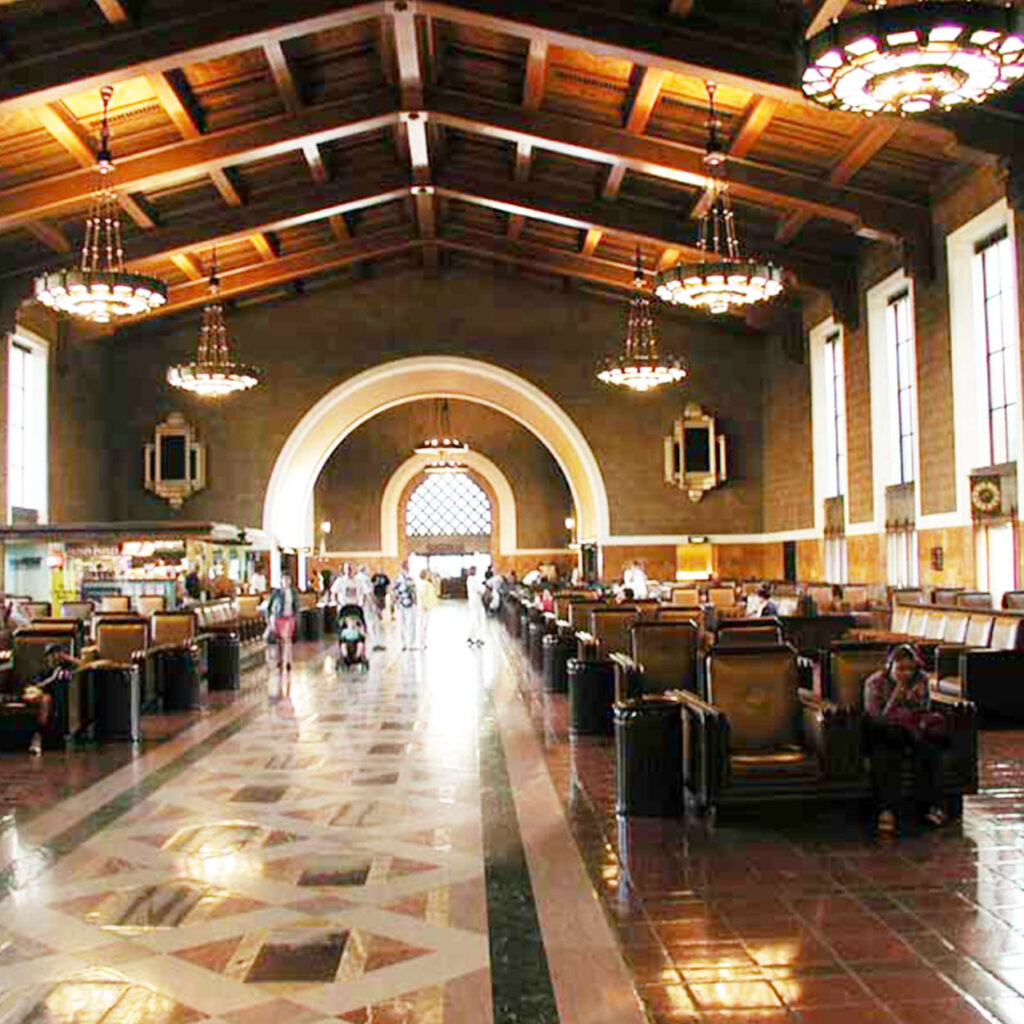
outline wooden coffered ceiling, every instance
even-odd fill
[[[115,83],[111,127],[131,265],[158,274],[171,284],[170,312],[202,303],[211,249],[217,247],[224,293],[232,297],[398,256],[432,271],[441,261],[478,260],[626,289],[637,245],[650,272],[692,252],[703,184],[701,159],[707,130],[706,78],[715,80],[728,170],[743,250],[778,260],[805,286],[847,293],[860,248],[869,241],[905,242],[908,254],[931,252],[929,204],[937,190],[992,157],[1011,157],[1020,91],[953,123],[868,119],[826,112],[804,101],[797,87],[796,48],[808,25],[833,16],[847,4],[817,0],[673,0],[535,3],[530,0],[389,0],[385,2],[230,0],[3,0],[0,4],[0,276],[20,280],[74,258],[91,189],[103,83]]]

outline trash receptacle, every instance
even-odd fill
[[[323,605],[324,625],[324,635],[328,637],[333,637],[337,630],[337,607],[333,605]]]
[[[532,666],[539,672],[543,670],[543,641],[547,633],[548,627],[546,622],[542,620],[529,623],[529,641],[528,645],[529,659]]]
[[[606,660],[586,661],[571,657],[567,667],[570,719],[570,732],[574,734],[608,735],[613,732],[612,708],[614,703],[614,663]]]
[[[543,637],[543,683],[545,691],[556,693],[566,693],[568,688],[567,668],[569,659],[573,657],[577,649],[576,640],[569,641],[556,634],[549,634]]]
[[[318,607],[300,609],[298,627],[299,639],[306,641],[319,641],[323,639],[324,633],[324,612],[322,607]]]
[[[208,650],[208,667],[207,676],[209,690],[240,690],[240,639],[236,633],[220,633],[210,638]]]
[[[196,709],[201,707],[206,688],[205,681],[199,670],[197,650],[187,647],[181,647],[161,651],[155,660],[156,679],[162,710],[167,712]]]
[[[681,708],[678,701],[659,695],[614,704],[614,719],[616,754],[616,811],[618,815],[641,816],[680,816],[685,810],[683,782],[683,732]]]
[[[136,666],[127,664],[121,665],[111,663],[89,673],[91,678],[92,720],[94,734],[97,740],[126,740],[137,742],[140,738],[140,673]]]

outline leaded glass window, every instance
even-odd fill
[[[410,494],[406,512],[406,534],[411,537],[444,536],[477,536],[490,534],[492,525],[491,503],[485,491],[465,472],[430,475]]]

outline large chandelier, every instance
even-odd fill
[[[707,81],[710,110],[709,139],[703,162],[709,176],[700,220],[698,245],[701,255],[698,260],[681,262],[657,275],[657,295],[666,302],[704,309],[716,314],[725,313],[731,308],[772,300],[783,291],[781,270],[770,263],[742,257],[736,232],[735,219],[727,184],[720,176],[725,158],[719,138],[714,105],[715,84]]]
[[[229,339],[223,316],[223,307],[219,297],[219,284],[216,255],[214,251],[209,284],[210,302],[204,307],[196,360],[192,363],[172,365],[167,371],[167,380],[172,386],[203,397],[216,398],[247,390],[259,384],[262,375],[257,368],[232,361]]]
[[[128,272],[125,266],[118,201],[113,185],[114,164],[110,152],[109,121],[109,105],[114,88],[107,86],[100,91],[103,104],[101,143],[97,158],[98,186],[91,199],[80,260],[76,268],[42,274],[34,282],[35,299],[55,310],[80,319],[101,324],[143,315],[164,305],[168,299],[166,285],[157,278]]]
[[[631,300],[623,351],[619,356],[606,358],[597,374],[599,380],[608,384],[627,387],[641,393],[663,385],[682,381],[687,375],[687,369],[681,360],[673,356],[661,356],[658,351],[656,332],[650,296],[647,290],[640,252],[637,248],[634,280],[634,293]]]
[[[448,399],[441,399],[438,407],[435,432],[414,449],[415,453],[430,456],[431,460],[423,470],[429,474],[439,474],[465,472],[463,457],[469,450],[469,446],[457,438],[451,428]]]
[[[866,14],[834,22],[807,42],[803,90],[808,97],[830,108],[869,114],[880,113],[913,114],[946,109],[962,104],[981,102],[994,93],[1008,88],[1024,75],[1024,17],[1019,9],[980,2],[929,2],[890,7],[879,4]]]

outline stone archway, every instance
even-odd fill
[[[423,356],[391,361],[359,374],[332,389],[298,423],[279,452],[264,502],[263,528],[283,547],[312,547],[314,539],[312,499],[315,481],[331,452],[356,428],[383,410],[417,400],[444,397],[458,398],[492,407],[522,424],[544,444],[566,477],[574,504],[579,539],[603,542],[610,532],[607,495],[597,460],[579,428],[550,396],[517,374],[482,361],[452,356]]]

